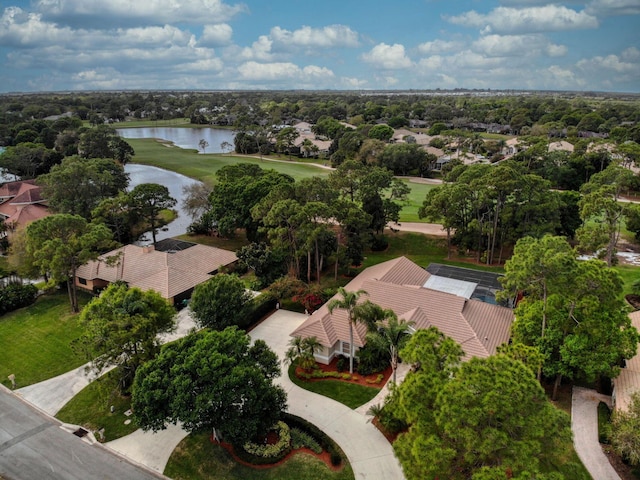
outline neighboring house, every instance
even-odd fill
[[[625,367],[621,369],[620,374],[613,381],[613,385],[612,400],[615,408],[623,411],[627,411],[631,403],[631,398],[633,393],[640,392],[640,343],[637,347],[636,356],[625,361]],[[629,314],[633,326],[640,331],[640,311],[635,311]]]
[[[472,282],[460,282],[457,288],[452,288],[456,281],[449,279],[439,281],[426,270],[404,257],[395,259],[367,268],[345,287],[348,291],[364,290],[368,294],[361,297],[395,312],[399,319],[415,322],[414,329],[422,329],[433,326],[459,343],[465,352],[466,358],[475,357],[485,358],[495,353],[498,346],[509,341],[510,326],[515,318],[511,309],[469,298],[473,293],[474,288]],[[325,304],[315,312],[301,325],[291,333],[292,337],[316,337],[323,349],[316,353],[316,361],[327,364],[338,355],[348,356],[350,351],[348,318],[345,309],[335,309],[332,315]],[[363,323],[353,326],[355,351],[365,345],[367,329]],[[450,291],[455,290],[458,294],[435,290],[438,282]],[[426,288],[429,283],[435,288]]]
[[[99,259],[80,266],[77,270],[75,282],[78,287],[92,291],[103,288],[116,281],[125,281],[128,285],[145,290],[156,290],[164,298],[175,304],[189,298],[195,286],[206,281],[216,274],[221,267],[230,267],[238,261],[234,252],[203,245],[169,239],[150,246],[127,245],[102,255]]]
[[[50,215],[46,202],[42,196],[41,187],[35,184],[35,180],[25,180],[6,183],[0,187],[0,216],[3,220],[9,231],[14,231],[34,221]],[[7,235],[6,231],[3,235]]]
[[[553,142],[548,145],[548,152],[561,151],[565,151],[571,153],[573,153],[574,149],[574,145],[566,141],[555,141],[557,142]]]

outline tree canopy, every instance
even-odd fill
[[[160,216],[161,211],[173,208],[177,202],[174,198],[170,196],[168,188],[163,185],[152,183],[144,183],[136,186],[128,195],[130,206],[135,213],[137,218],[148,225],[152,234],[152,240],[155,245],[156,241],[156,234],[162,223]]]
[[[136,370],[140,365],[156,356],[160,348],[158,335],[172,330],[174,326],[175,309],[155,291],[143,291],[135,287],[129,287],[124,283],[117,282],[108,286],[99,296],[94,298],[83,309],[79,319],[86,330],[78,342],[87,358],[98,372],[102,372],[107,366],[115,365],[119,367],[120,387],[122,391],[126,391],[133,381]]]
[[[196,320],[201,327],[208,327],[212,329],[221,330],[228,326],[236,325],[245,313],[245,307],[251,296],[246,290],[244,284],[237,276],[228,274],[219,273],[207,281],[196,286],[190,301],[190,307]]]
[[[260,339],[251,346],[249,337],[238,329],[231,327],[221,331],[207,331],[191,335],[163,347],[159,355],[139,368],[134,381],[132,397],[132,409],[137,422],[143,429],[156,431],[166,428],[167,424],[180,422],[187,431],[192,432],[215,428],[225,440],[235,445],[242,445],[246,442],[266,433],[276,422],[286,407],[286,394],[282,388],[273,384],[273,380],[280,372],[278,357]]]

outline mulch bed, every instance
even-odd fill
[[[332,465],[330,455],[327,451],[323,450],[321,454],[317,454],[308,448],[302,448],[293,450],[282,459],[275,463],[257,465],[249,463],[237,457],[234,451],[234,447],[230,444],[225,442],[220,442],[210,437],[211,443],[220,445],[223,448],[231,455],[235,462],[257,470],[266,470],[283,464],[295,455],[300,454],[307,454],[316,457],[325,463],[327,467],[334,471],[339,471],[343,469],[344,464],[336,466]]]
[[[308,379],[301,376],[305,371],[299,367],[297,367],[295,373],[300,380],[312,382],[330,380],[340,381],[346,383],[356,384],[364,386],[377,388],[381,389],[386,383],[392,374],[392,370],[390,366],[382,372],[368,375],[361,375],[354,371],[351,380],[346,380],[339,378],[330,377],[324,378],[312,378]],[[337,365],[338,360],[334,358],[334,360],[328,365],[317,363],[316,366],[324,372],[338,372]],[[383,374],[383,378],[380,382],[376,383],[379,373]],[[347,370],[340,373],[348,373],[348,368]]]

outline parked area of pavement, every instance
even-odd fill
[[[598,429],[598,417],[597,410],[599,402],[603,401],[611,407],[611,397],[600,394],[593,390],[574,386],[572,394],[572,428],[575,450],[594,480],[620,480],[619,476],[612,466],[603,451],[599,442]]]

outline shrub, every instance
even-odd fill
[[[607,404],[603,402],[599,402],[597,410],[598,416],[598,425],[599,443],[604,444],[610,444],[611,428],[611,412]]]
[[[291,428],[297,428],[309,434],[318,441],[323,450],[328,451],[331,457],[332,465],[336,466],[340,465],[345,457],[344,453],[338,445],[325,433],[313,424],[299,417],[286,413],[282,415],[284,419]]]
[[[272,429],[278,434],[279,440],[274,444],[259,444],[251,442],[248,442],[243,445],[243,449],[248,453],[255,456],[265,458],[282,458],[282,453],[291,449],[291,438],[289,426],[281,420]]]
[[[376,378],[372,379],[366,379],[366,382],[372,384],[377,384],[381,383],[384,377],[384,374],[381,373],[377,375]]]
[[[291,444],[292,448],[296,449],[305,447],[308,448],[317,454],[322,454],[322,448],[318,442],[309,434],[305,432],[298,428],[295,427],[290,429],[291,437]]]
[[[246,304],[246,313],[243,319],[237,323],[239,327],[246,330],[255,324],[271,311],[275,309],[276,301],[274,297],[268,293],[263,293],[252,299]]]
[[[38,290],[33,284],[9,283],[7,286],[0,288],[0,315],[4,314],[31,304],[35,301]]]
[[[370,342],[358,351],[358,359],[357,372],[361,375],[368,375],[380,372],[386,369],[389,364],[388,361],[388,355],[384,349],[376,348]]]
[[[371,241],[371,245],[370,247],[372,251],[376,252],[383,251],[387,249],[389,244],[388,243],[387,239],[382,235],[379,236],[373,235]]]
[[[349,363],[347,358],[343,355],[339,355],[338,358],[336,366],[337,370],[340,372],[347,370],[349,367]]]

